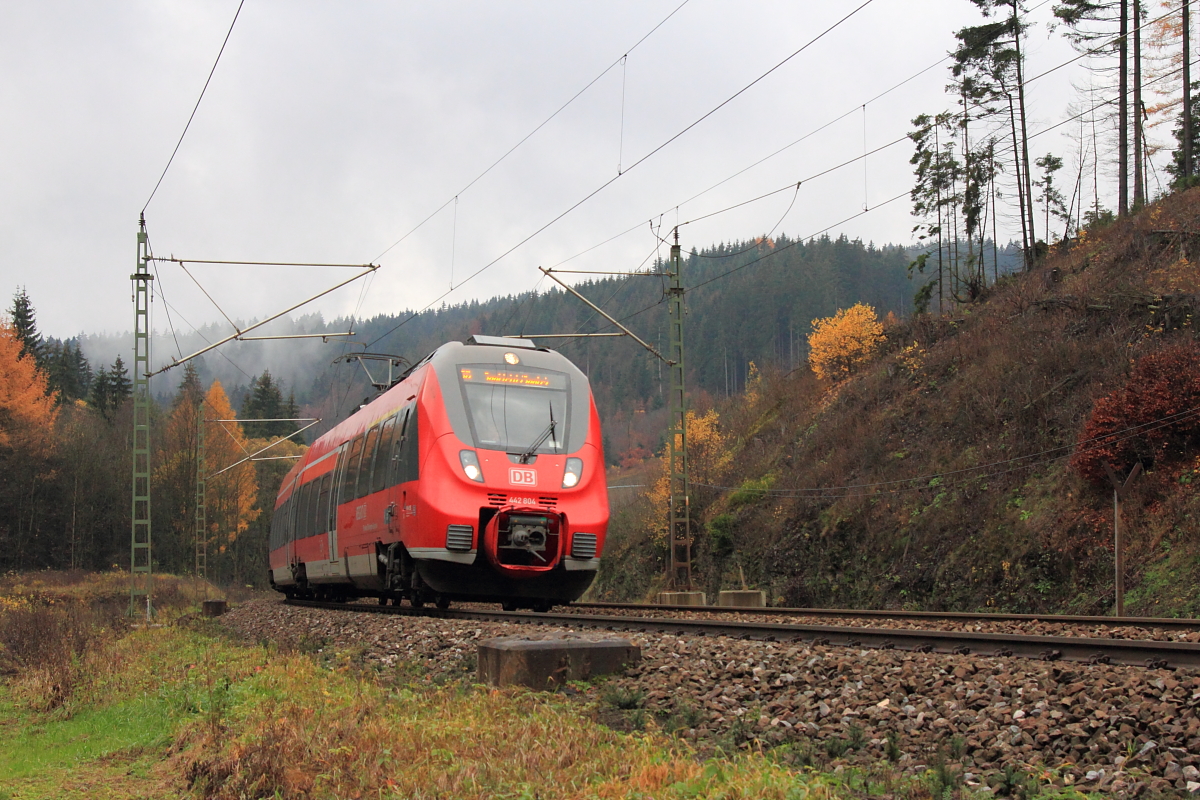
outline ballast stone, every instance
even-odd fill
[[[596,676],[618,672],[641,659],[641,648],[628,639],[599,637],[568,633],[555,633],[542,636],[512,636],[489,639],[480,643],[477,650],[478,674],[480,682],[499,687],[520,685],[536,689],[552,689],[572,680],[587,680]]]

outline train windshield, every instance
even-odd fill
[[[521,370],[503,369],[495,365],[461,365],[459,373],[476,447],[518,454],[550,454],[563,452],[567,440],[569,383],[566,374],[544,370]]]

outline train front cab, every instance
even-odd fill
[[[463,599],[493,600],[509,606],[535,606],[578,599],[595,578],[609,518],[598,418],[586,377],[562,355],[541,351],[520,340],[497,340],[500,344],[448,344],[434,354],[418,403],[430,436],[429,452],[423,456],[413,536],[402,536],[424,582],[434,591]]]

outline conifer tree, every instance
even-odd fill
[[[93,378],[89,395],[89,404],[107,418],[110,405],[111,383],[109,373],[102,366]]]
[[[109,370],[108,404],[113,409],[119,408],[132,394],[132,384],[128,372],[120,355],[119,354]]]
[[[204,394],[197,370],[193,362],[189,361],[185,364],[184,375],[177,394],[173,402],[173,408],[182,405],[192,408],[202,399]]]
[[[1080,51],[1096,50],[1096,43],[1116,37],[1112,44],[1104,49],[1117,56],[1118,154],[1118,215],[1125,216],[1129,210],[1129,170],[1130,160],[1128,136],[1129,130],[1129,22],[1130,0],[1060,0],[1059,4],[1053,7],[1053,15],[1069,27],[1068,37]],[[1140,11],[1140,3],[1134,2],[1135,11]],[[1134,88],[1140,97],[1140,85]],[[1140,159],[1140,153],[1134,153],[1135,160]],[[1140,116],[1140,109],[1136,109],[1135,117]]]
[[[11,322],[21,343],[20,357],[31,355],[36,363],[41,366],[43,342],[36,324],[36,314],[25,288],[21,287],[14,296],[13,304],[10,310]]]
[[[1042,170],[1041,176],[1033,183],[1042,191],[1037,198],[1042,204],[1045,214],[1045,225],[1047,233],[1047,244],[1049,244],[1049,225],[1051,216],[1061,219],[1067,219],[1066,200],[1054,183],[1054,174],[1063,167],[1062,159],[1052,154],[1047,154],[1035,160],[1035,165]]]
[[[261,375],[252,380],[249,391],[242,405],[241,418],[246,419],[264,419],[277,420],[295,417],[294,406],[294,398],[289,398],[289,402],[285,405],[280,387],[274,380],[269,371],[264,371]],[[294,422],[248,422],[243,425],[248,437],[255,438],[270,438],[288,435],[298,429]]]
[[[77,344],[70,340],[63,342],[51,339],[43,344],[44,369],[47,372],[51,389],[57,393],[60,401],[69,401],[88,396],[91,379],[91,368]]]
[[[1028,25],[1020,21],[1021,5],[1015,0],[972,0],[986,17],[999,16],[997,21],[961,29],[956,35],[959,43],[952,55],[955,61],[951,72],[962,84],[955,94],[963,94],[964,116],[972,99],[985,115],[996,112],[992,104],[1003,104],[1008,106],[1008,124],[1012,139],[1019,214],[1027,269],[1032,266],[1035,240],[1032,201],[1032,188],[1029,177],[1028,135],[1026,126],[1021,39]],[[994,178],[996,170],[994,159],[989,159],[986,166],[989,179]],[[976,166],[982,168],[984,164],[981,158]]]
[[[1187,162],[1191,153],[1200,152],[1200,82],[1193,82],[1189,98],[1191,104],[1190,125],[1185,125],[1184,115],[1181,110],[1178,116],[1178,124],[1172,131],[1178,147],[1173,151],[1172,160],[1165,166],[1166,170],[1173,178],[1172,186],[1178,189],[1187,188],[1196,183],[1196,171],[1194,161],[1189,171]],[[1187,145],[1187,135],[1191,136],[1190,149]]]

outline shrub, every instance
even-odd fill
[[[1200,417],[1187,413],[1200,406],[1200,348],[1194,342],[1169,346],[1137,360],[1124,386],[1097,400],[1080,436],[1079,450],[1072,459],[1072,465],[1084,479],[1098,486],[1108,487],[1104,465],[1106,461],[1123,474],[1140,460],[1148,465],[1176,461],[1200,442]]]
[[[776,477],[774,473],[769,473],[757,479],[748,479],[729,496],[729,507],[735,509],[741,506],[757,504],[763,500],[774,484]]]
[[[630,710],[642,707],[645,700],[645,692],[637,687],[627,689],[615,683],[606,685],[600,694],[602,702],[615,708],[623,710]]]
[[[80,660],[101,635],[102,631],[92,613],[75,605],[10,604],[0,609],[0,674],[15,674],[19,676],[19,694],[34,708],[41,710],[57,708],[69,699],[79,678]]]
[[[722,514],[713,518],[707,525],[710,536],[710,548],[713,556],[718,558],[730,555],[735,550],[735,543],[733,534],[734,528],[734,517],[729,514]]]
[[[831,317],[817,319],[812,322],[813,331],[808,338],[810,349],[809,363],[818,377],[824,379],[841,379],[849,376],[863,363],[870,359],[884,340],[883,328],[873,307],[859,303],[850,308],[841,310]]]

